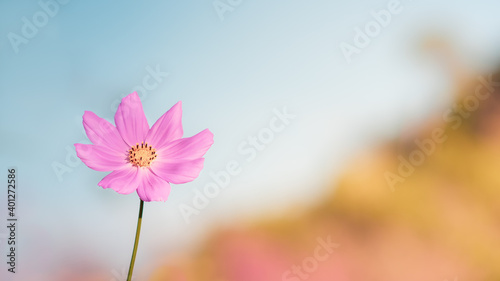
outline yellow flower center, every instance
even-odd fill
[[[138,142],[136,145],[131,147],[129,150],[129,162],[133,164],[134,166],[145,167],[149,167],[151,163],[157,156],[155,149],[151,146],[146,143],[141,143],[139,146]]]

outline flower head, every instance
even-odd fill
[[[97,184],[104,188],[110,188],[121,194],[129,194],[136,191],[142,201],[166,201],[170,192],[170,183],[179,184],[190,182],[198,176],[203,166],[204,160],[203,156],[213,143],[213,134],[207,129],[189,138],[183,138],[183,130],[181,121],[182,115],[181,101],[176,104],[155,122],[150,129],[144,113],[141,102],[136,91],[122,99],[114,118],[116,127],[92,112],[86,111],[83,116],[83,125],[87,135],[93,144],[75,144],[77,155],[89,168],[99,171],[112,171]]]

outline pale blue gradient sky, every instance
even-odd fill
[[[109,120],[113,118],[112,103],[141,84],[150,65],[170,74],[142,100],[150,125],[177,101],[183,100],[185,136],[190,136],[208,127],[215,135],[215,144],[207,154],[205,169],[195,182],[173,187],[169,202],[147,204],[137,268],[138,275],[145,276],[157,257],[182,249],[203,236],[213,223],[281,209],[293,202],[306,203],[318,196],[346,160],[357,151],[385,138],[397,135],[400,127],[420,119],[426,113],[443,105],[451,88],[449,78],[430,58],[422,55],[418,47],[425,35],[436,30],[448,36],[461,55],[478,68],[488,69],[499,57],[500,22],[498,1],[477,1],[473,3],[450,1],[400,1],[405,9],[348,65],[338,46],[343,41],[352,43],[355,26],[362,27],[371,19],[370,11],[384,8],[389,1],[281,1],[245,0],[221,22],[210,1],[72,1],[66,5],[26,44],[21,45],[16,55],[7,37],[10,31],[20,34],[23,17],[31,18],[40,8],[36,1],[0,1],[0,91],[3,108],[0,114],[1,176],[10,165],[19,167],[20,269],[17,280],[49,280],[46,273],[56,270],[61,261],[87,259],[112,270],[127,266],[135,228],[138,200],[135,194],[123,196],[96,186],[105,173],[92,171],[81,163],[59,181],[51,166],[55,162],[67,165],[65,148],[86,139],[81,122],[83,111],[89,110]],[[243,172],[187,226],[178,211],[179,204],[191,202],[194,190],[210,182],[209,172],[222,170],[231,159],[242,163]],[[297,116],[250,164],[237,151],[238,145],[267,126],[274,108],[285,108]],[[0,220],[5,221],[5,192],[0,192]],[[0,264],[0,276],[4,276],[4,263]]]

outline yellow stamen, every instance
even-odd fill
[[[155,153],[155,149],[146,143],[141,143],[141,146],[137,143],[134,147],[133,145],[129,150],[129,162],[133,164],[134,166],[145,167],[149,167],[151,163],[155,158],[156,160],[157,154]]]

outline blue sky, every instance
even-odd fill
[[[144,79],[154,71],[158,76],[153,87],[142,94],[143,105],[150,125],[179,100],[183,100],[185,136],[190,136],[208,127],[215,135],[215,144],[206,156],[205,169],[195,182],[173,187],[169,202],[147,204],[142,247],[138,260],[139,268],[165,252],[184,249],[198,239],[216,222],[226,221],[282,209],[293,202],[303,204],[315,199],[354,153],[385,138],[396,136],[402,126],[416,122],[430,111],[438,109],[448,101],[452,86],[445,70],[420,50],[419,45],[428,33],[437,32],[456,47],[464,62],[477,69],[489,70],[498,59],[500,23],[497,13],[500,3],[493,1],[458,3],[454,1],[400,1],[404,11],[391,17],[391,22],[348,64],[339,47],[342,41],[353,44],[354,30],[373,20],[370,12],[385,9],[390,1],[253,1],[243,0],[220,19],[211,1],[73,1],[60,7],[26,44],[19,44],[17,54],[8,37],[12,33],[22,36],[23,18],[33,21],[33,16],[44,11],[37,1],[0,1],[0,91],[3,106],[0,116],[2,176],[9,165],[19,168],[19,212],[22,261],[20,279],[36,271],[51,270],[51,265],[70,255],[92,255],[93,251],[109,249],[100,259],[111,269],[126,266],[135,224],[138,201],[135,194],[123,196],[96,186],[105,173],[91,170],[73,159],[72,144],[86,140],[81,123],[82,112],[89,110],[112,121],[116,101],[138,87],[144,87]],[[229,161],[237,161],[242,167],[241,174],[231,179],[231,184],[187,225],[177,207],[191,202],[195,190],[212,181],[209,173],[223,170]],[[285,109],[296,117],[250,162],[237,150],[241,144],[268,127],[276,111]],[[59,178],[53,168],[54,163],[64,165],[70,170]],[[54,251],[53,255],[36,265],[45,251]],[[56,243],[55,249],[40,244],[40,238],[48,244]],[[1,203],[6,201],[4,191],[0,196]]]

